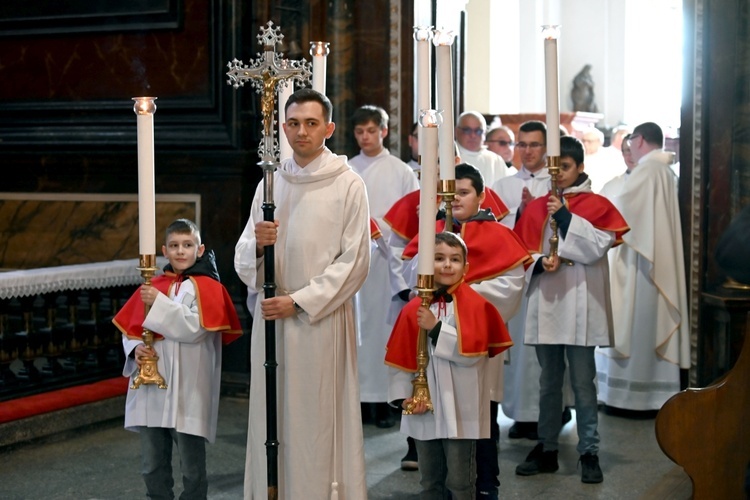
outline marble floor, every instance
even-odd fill
[[[501,472],[501,499],[543,498],[548,499],[688,499],[691,492],[687,475],[661,452],[655,438],[653,418],[627,418],[609,415],[600,410],[600,433],[602,437],[600,459],[605,478],[603,483],[595,485],[582,484],[577,466],[575,418],[565,426],[561,437],[560,470],[555,473],[528,477],[515,476],[514,468],[535,445],[531,440],[508,440],[507,431],[511,422],[501,414],[500,468]],[[0,498],[7,500],[30,499],[124,499],[145,498],[145,490],[139,474],[139,443],[136,436],[122,428],[122,419],[116,419],[19,445],[11,445],[0,449]],[[210,499],[241,499],[243,478],[248,406],[247,398],[223,397],[220,406],[220,419],[217,442],[207,447]],[[365,432],[368,496],[370,500],[390,499],[417,500],[419,491],[419,473],[400,471],[400,459],[406,451],[406,443],[397,426],[390,429],[381,429],[366,424]],[[178,464],[175,460],[176,485],[180,485]]]

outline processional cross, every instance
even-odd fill
[[[272,21],[268,21],[267,26],[261,28],[257,37],[265,52],[247,66],[235,58],[228,64],[229,70],[227,83],[236,89],[243,86],[248,80],[261,96],[261,109],[263,124],[263,137],[259,147],[260,165],[263,170],[264,194],[262,209],[265,221],[274,222],[273,184],[279,148],[275,137],[274,118],[276,94],[282,88],[296,80],[301,84],[309,82],[312,74],[310,63],[304,60],[292,61],[283,58],[283,54],[276,52],[275,47],[283,38],[279,27],[273,27]],[[278,496],[278,452],[279,444],[277,433],[276,342],[275,320],[265,320],[265,329],[266,414],[267,436],[266,444],[267,460],[268,499],[275,500]],[[274,245],[264,246],[264,290],[266,298],[273,298],[275,293]]]

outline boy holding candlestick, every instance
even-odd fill
[[[577,448],[582,466],[582,483],[599,483],[604,479],[598,460],[599,443],[594,351],[596,346],[612,346],[613,336],[607,252],[611,247],[620,243],[622,236],[629,228],[618,210],[605,198],[591,192],[591,183],[584,171],[584,145],[574,137],[560,137],[560,172],[556,180],[563,197],[553,192],[530,202],[515,226],[515,230],[526,244],[536,263],[527,270],[528,291],[528,306],[526,318],[525,343],[534,345],[541,368],[538,444],[516,469],[516,474],[523,476],[554,472],[558,469],[558,438],[561,427],[560,410],[563,404],[562,387],[567,358],[575,401],[576,418],[579,440]],[[559,239],[557,255],[544,256],[549,251],[550,217],[557,222]]]
[[[422,495],[442,499],[449,491],[455,499],[474,500],[476,475],[475,440],[490,437],[490,375],[487,370],[488,357],[494,357],[512,345],[502,318],[495,307],[463,281],[468,271],[467,248],[462,239],[451,233],[441,232],[435,236],[434,277],[438,289],[429,308],[422,305],[422,298],[413,298],[401,312],[388,341],[385,361],[390,367],[389,401],[403,409],[412,403],[412,380],[417,368],[417,339],[420,327],[428,332],[429,362],[425,371],[434,411],[429,413],[424,402],[416,402],[412,415],[402,417],[402,431],[415,439],[420,460]]]
[[[460,164],[455,167],[456,191],[452,204],[454,223],[453,230],[461,235],[468,247],[471,265],[465,278],[466,282],[485,299],[492,303],[506,321],[519,311],[525,281],[525,268],[532,260],[523,243],[513,231],[497,221],[490,209],[480,209],[487,199],[483,175],[473,165]],[[499,468],[496,442],[499,438],[498,403],[502,400],[503,374],[502,356],[491,360],[488,369],[492,383],[490,391],[492,420],[491,437],[477,441],[477,489],[483,499],[497,497],[499,484]],[[418,235],[407,246],[403,254],[403,259],[411,259],[418,253]],[[445,226],[444,213],[436,225],[436,232],[444,231]],[[413,276],[407,280],[413,286],[417,277]]]
[[[219,280],[213,252],[206,253],[197,226],[190,220],[178,219],[168,226],[162,252],[169,261],[164,274],[156,277],[140,288],[114,317],[113,322],[123,333],[123,344],[127,360],[122,374],[134,379],[143,365],[143,358],[157,356],[158,372],[165,378],[166,390],[153,384],[144,384],[128,390],[125,417],[125,428],[139,433],[142,453],[142,472],[149,498],[173,498],[172,453],[173,442],[177,445],[183,478],[184,498],[206,498],[207,492],[205,441],[215,442],[220,391],[222,343],[229,343],[242,333],[239,320],[230,296]],[[151,330],[158,339],[151,348],[147,347],[141,337],[143,327]],[[151,307],[144,319],[145,304]]]

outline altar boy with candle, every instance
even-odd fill
[[[455,167],[456,193],[452,202],[453,230],[461,235],[468,248],[470,266],[465,278],[466,282],[485,299],[492,303],[506,321],[517,313],[521,303],[525,280],[525,268],[532,260],[523,243],[514,232],[499,222],[490,209],[481,209],[486,197],[484,178],[477,168],[468,164],[460,164]],[[484,497],[493,498],[498,494],[499,480],[499,467],[496,441],[499,437],[499,427],[497,423],[498,403],[502,400],[503,376],[502,358],[495,358],[488,364],[492,384],[490,390],[492,421],[492,436],[477,442],[477,464],[478,468],[477,489]],[[418,235],[405,247],[403,259],[412,259],[417,255],[419,244]],[[445,226],[444,213],[436,223],[436,232],[444,231]],[[414,286],[415,277],[408,278]]]
[[[443,232],[435,235],[434,278],[438,289],[429,308],[422,305],[422,299],[418,297],[409,302],[400,313],[387,344],[385,361],[390,367],[389,402],[404,409],[413,402],[413,414],[401,417],[402,432],[415,439],[420,460],[422,495],[431,498],[444,498],[449,491],[455,499],[474,500],[476,471],[475,450],[476,440],[490,436],[490,379],[487,369],[488,357],[493,357],[513,345],[502,319],[496,308],[463,281],[468,269],[466,245],[460,237],[451,233]],[[434,412],[429,412],[424,401],[414,402],[412,398],[412,380],[417,369],[417,338],[421,327],[428,332],[429,361],[426,374]]]
[[[528,303],[524,343],[534,345],[541,369],[538,444],[516,468],[516,474],[523,476],[555,472],[558,468],[558,438],[562,424],[560,414],[563,403],[562,383],[567,363],[575,400],[576,420],[579,440],[577,450],[580,456],[582,483],[601,483],[603,478],[598,458],[599,441],[594,351],[596,346],[611,346],[613,341],[612,316],[609,288],[608,250],[622,241],[622,235],[630,229],[614,205],[605,198],[591,192],[591,183],[584,171],[584,146],[578,139],[567,136],[560,138],[560,172],[557,177],[557,185],[563,196],[551,193],[530,202],[515,226],[515,230],[526,244],[536,263],[527,270]],[[549,255],[550,217],[557,221],[559,242],[557,255]]]
[[[205,252],[198,227],[190,220],[178,219],[168,226],[162,252],[169,261],[164,274],[152,279],[150,285],[143,284],[114,317],[113,322],[122,332],[126,359],[123,375],[135,379],[145,357],[158,356],[158,371],[163,377],[167,387],[161,388],[153,384],[145,384],[128,390],[125,415],[125,428],[139,433],[141,444],[141,470],[149,498],[173,498],[172,448],[175,443],[179,451],[184,493],[181,498],[206,498],[207,488],[205,442],[215,442],[220,392],[222,344],[236,339],[242,332],[231,297],[220,282],[213,252]],[[151,348],[145,346],[141,337],[143,327],[153,331],[157,340]],[[144,304],[151,306],[144,319]]]

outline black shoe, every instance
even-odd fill
[[[570,408],[566,406],[562,413],[562,424],[563,426],[567,424],[572,418],[572,416]]]
[[[511,439],[519,439],[524,438],[532,440],[538,440],[537,427],[537,422],[516,422],[510,427],[508,437]]]
[[[522,476],[528,476],[535,475],[539,473],[551,473],[557,471],[559,467],[557,459],[558,454],[558,450],[550,451],[543,451],[543,444],[539,443],[528,455],[525,461],[516,467],[516,474]]]
[[[418,470],[418,456],[415,444],[413,438],[407,438],[408,450],[405,456],[401,460],[401,469],[405,471],[414,471]]]
[[[601,483],[603,480],[603,474],[599,464],[598,455],[587,453],[580,456],[579,461],[582,467],[581,482],[590,484]]]

